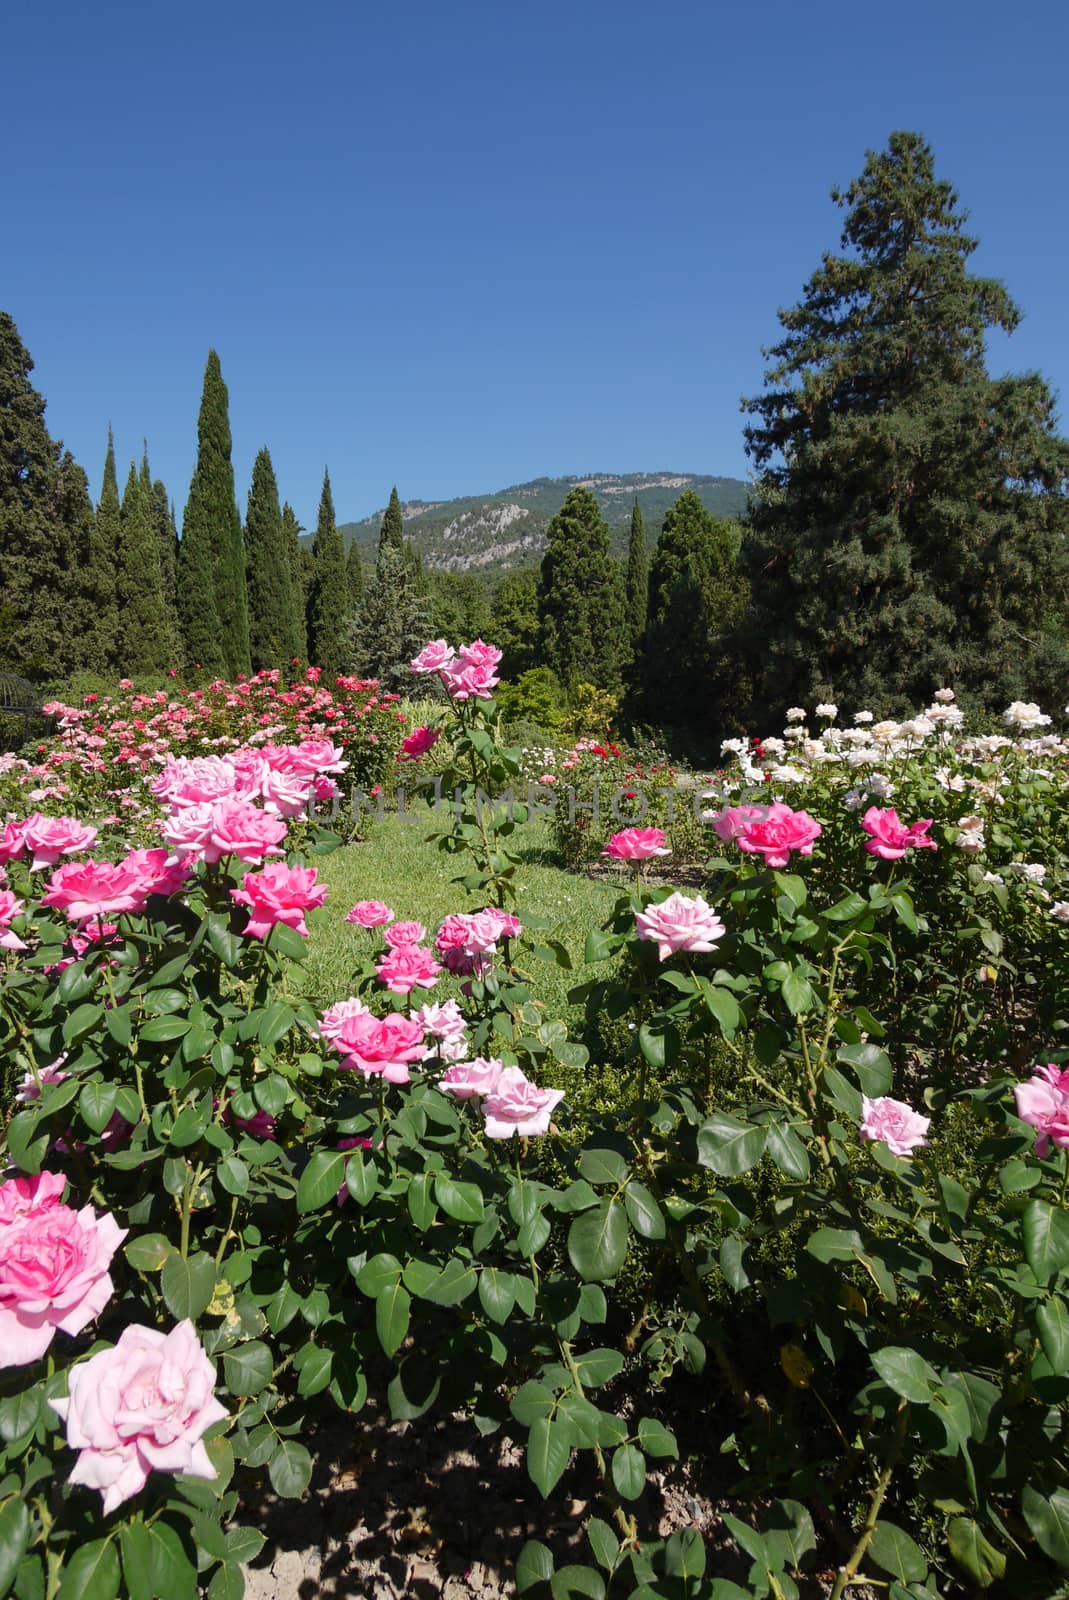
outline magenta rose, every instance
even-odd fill
[[[413,921],[400,921],[385,930],[384,937],[386,944],[392,948],[407,944],[419,945],[426,936],[426,929],[421,923]]]
[[[787,866],[792,852],[807,856],[812,854],[813,842],[823,831],[821,825],[804,810],[796,811],[781,802],[772,802],[764,816],[747,820],[736,836],[736,841],[742,852],[763,854],[766,867],[779,869]]]
[[[126,863],[89,862],[85,863],[66,863],[55,870],[40,903],[63,911],[71,921],[101,920],[108,915],[142,910],[147,896],[143,871]]]
[[[564,1097],[564,1090],[542,1089],[528,1080],[519,1067],[503,1068],[494,1088],[485,1097],[482,1104],[487,1138],[506,1139],[515,1135],[529,1137],[544,1135],[549,1131],[551,1112]]]
[[[401,749],[404,755],[411,759],[417,759],[430,751],[440,736],[439,730],[423,725],[415,730],[401,741]]]
[[[1035,1147],[1037,1157],[1046,1158],[1050,1153],[1052,1144],[1059,1149],[1069,1149],[1069,1071],[1051,1063],[1036,1072],[1031,1079],[1014,1087],[1017,1116],[1036,1130]]]
[[[466,1062],[452,1064],[438,1082],[440,1090],[459,1099],[465,1099],[488,1095],[495,1090],[503,1072],[503,1064],[498,1058],[479,1058]]]
[[[402,944],[392,948],[382,961],[376,964],[375,969],[380,981],[393,993],[407,996],[415,987],[432,988],[437,982],[442,969],[430,950],[411,944]]]
[[[344,1057],[339,1066],[344,1070],[357,1070],[368,1076],[381,1076],[389,1083],[402,1084],[410,1081],[409,1067],[411,1063],[422,1060],[425,1047],[424,1031],[414,1019],[394,1013],[381,1020],[369,1014],[345,1019],[332,1042],[334,1047]]]
[[[97,836],[97,829],[70,817],[49,818],[33,812],[23,824],[23,847],[31,853],[30,870],[36,870],[55,865],[63,855],[75,854],[90,848]]]
[[[440,678],[451,698],[461,703],[474,698],[489,699],[499,680],[490,666],[459,660],[441,669]]]
[[[10,821],[5,823],[3,828],[0,832],[0,865],[6,865],[10,862],[20,857],[25,853],[24,830],[25,824],[21,822],[14,822]]]
[[[713,818],[713,828],[722,842],[728,843],[736,841],[749,823],[766,819],[768,808],[744,804],[725,808]]]
[[[54,1174],[52,1185],[37,1190],[26,1211],[24,1196],[18,1193],[0,1209],[15,1213],[0,1226],[0,1361],[8,1365],[25,1365],[38,1359],[48,1350],[57,1329],[73,1335],[79,1333],[103,1310],[115,1291],[108,1267],[125,1233],[110,1214],[99,1216],[89,1204],[78,1211],[55,1202]]]
[[[202,848],[203,860],[210,865],[227,856],[233,856],[244,862],[259,863],[268,856],[282,853],[277,847],[286,834],[285,823],[247,802],[236,800],[223,800],[213,805],[210,838]]]
[[[632,827],[613,834],[601,855],[625,862],[643,862],[654,857],[668,856],[672,853],[667,846],[665,833],[659,828],[636,828]]]
[[[423,674],[437,672],[453,661],[455,654],[454,649],[443,640],[436,640],[428,643],[410,663],[412,672]]]
[[[910,1156],[918,1148],[927,1144],[926,1134],[932,1120],[917,1113],[907,1104],[888,1097],[873,1099],[862,1095],[862,1119],[859,1130],[861,1140],[882,1142],[897,1156]]]
[[[281,863],[268,863],[260,872],[244,874],[243,888],[230,890],[231,899],[250,908],[250,916],[244,932],[248,936],[264,939],[279,922],[292,928],[302,936],[307,937],[306,912],[322,905],[327,897],[327,887],[316,883],[316,868],[288,867]]]
[[[26,905],[10,889],[2,889],[0,893],[0,949],[17,950],[26,948],[25,942],[15,934],[11,926],[13,919],[22,915]]]
[[[183,861],[174,861],[163,848],[132,850],[119,865],[138,877],[146,898],[150,895],[172,896],[182,887],[189,875],[188,865]]]
[[[926,836],[932,824],[931,818],[918,821],[907,827],[901,823],[894,808],[882,809],[871,806],[861,820],[861,825],[871,836],[864,847],[867,852],[881,859],[897,862],[910,848],[922,848],[937,849],[936,843]]]
[[[687,897],[677,891],[660,903],[652,904],[636,915],[638,939],[657,943],[659,957],[662,961],[679,952],[706,953],[711,952],[726,930],[720,918],[701,896]]]
[[[357,903],[346,916],[345,921],[350,924],[355,924],[370,930],[392,921],[394,914],[391,908],[383,902],[370,900]]]
[[[49,1401],[66,1424],[67,1443],[80,1454],[69,1482],[101,1491],[105,1516],[144,1487],[152,1470],[208,1479],[217,1477],[202,1440],[207,1430],[228,1414],[214,1395],[215,1369],[202,1348],[191,1321],[185,1319],[167,1334],[135,1324],[125,1328],[114,1348],[101,1351],[70,1371],[68,1398]]]

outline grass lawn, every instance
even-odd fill
[[[421,921],[431,936],[438,923],[451,912],[479,909],[485,903],[449,880],[471,870],[470,857],[448,855],[426,841],[427,824],[405,823],[391,816],[374,826],[371,838],[317,859],[320,879],[330,887],[325,922],[311,931],[301,987],[315,1004],[324,1006],[349,995],[354,955],[368,949],[371,936],[343,920],[355,902],[366,899],[384,900],[400,919]],[[626,878],[621,874],[618,883],[593,881],[554,866],[544,823],[534,823],[521,836],[517,912],[535,914],[553,922],[536,937],[559,940],[572,954],[574,972],[539,962],[539,995],[547,1005],[546,1017],[565,1017],[568,989],[582,977],[582,955],[587,932],[605,919]],[[456,981],[448,979],[418,998],[441,999],[459,992]]]

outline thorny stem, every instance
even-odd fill
[[[595,1444],[594,1451],[596,1465],[602,1481],[602,1493],[626,1545],[633,1549],[638,1549],[640,1544],[636,1519],[625,1511],[607,1470],[604,1452],[601,1444]],[[569,1342],[558,1339],[558,1346],[579,1395],[585,1397],[584,1385]]]
[[[899,1406],[898,1417],[886,1464],[873,1492],[863,1527],[847,1563],[839,1569],[829,1600],[842,1600],[843,1592],[855,1579],[873,1536],[882,1506],[902,1450],[909,1416],[909,1403],[902,1400]]]
[[[193,1171],[187,1166],[182,1196],[181,1215],[180,1254],[185,1259],[188,1255],[190,1220],[193,1208],[193,1199],[205,1172],[203,1165],[199,1161]]]

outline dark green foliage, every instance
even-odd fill
[[[314,568],[308,599],[308,637],[309,655],[313,664],[319,666],[329,682],[348,669],[348,640],[352,619],[348,579],[343,541],[336,523],[329,476],[325,471],[316,531],[312,549]]]
[[[178,612],[187,659],[208,671],[234,677],[249,670],[248,616],[241,521],[235,499],[227,393],[216,351],[209,351],[198,423],[198,458],[184,517],[178,564]]]
[[[798,306],[779,314],[785,337],[772,349],[765,393],[743,405],[756,420],[746,430],[748,450],[761,474],[743,559],[755,587],[750,632],[751,658],[762,673],[757,706],[763,723],[788,704],[838,698],[885,713],[920,704],[942,683],[997,707],[1016,697],[1052,701],[1062,692],[1069,664],[1065,628],[1069,599],[1069,446],[1055,434],[1052,397],[1038,375],[990,380],[983,341],[989,327],[1013,331],[1021,315],[1000,282],[970,275],[966,267],[977,242],[965,235],[955,192],[935,176],[931,150],[918,135],[895,132],[886,151],[869,154],[862,177],[832,197],[846,211],[841,256],[826,255]]]
[[[482,580],[473,574],[458,574],[432,570],[425,578],[431,601],[430,633],[434,637],[444,638],[455,645],[479,638],[497,644],[493,635],[493,621],[486,588]]]
[[[57,502],[61,446],[51,439],[44,421],[45,401],[28,381],[34,365],[9,314],[0,312],[0,630],[0,659],[27,675],[47,676],[70,663],[70,647],[65,600],[73,586],[79,558],[77,533],[59,520]]]
[[[119,619],[116,602],[116,566],[118,559],[120,532],[120,512],[113,439],[109,428],[100,502],[93,517],[85,559],[82,568],[80,586],[89,620],[84,665],[100,674],[109,673],[115,668]]]
[[[739,540],[738,526],[714,520],[694,493],[686,490],[667,514],[653,559],[649,580],[648,617],[641,658],[641,679],[645,715],[655,723],[694,730],[711,739],[736,730],[742,694],[732,636],[746,609],[749,587],[736,565]]]
[[[347,558],[346,567],[350,604],[353,615],[358,611],[362,601],[365,587],[363,565],[358,545],[354,542],[350,547]]]
[[[294,654],[294,601],[290,554],[280,506],[276,480],[269,452],[264,447],[255,459],[248,502],[245,535],[249,611],[250,651],[254,670],[288,666]]]
[[[301,526],[289,502],[283,504],[281,516],[284,543],[288,558],[290,578],[291,610],[284,660],[287,665],[308,660],[306,620],[307,598],[311,575],[311,552],[304,549],[300,542]]]
[[[65,672],[84,667],[103,671],[97,657],[101,641],[95,581],[99,571],[95,546],[95,517],[86,473],[69,452],[63,450],[55,478],[52,505],[56,525],[61,530],[58,547],[66,553],[68,565],[63,574],[62,604],[63,608],[65,639],[56,659]],[[114,623],[114,581],[110,566],[105,575],[111,586],[111,619]]]
[[[169,665],[178,665],[182,653],[176,611],[176,580],[177,536],[172,509],[165,485],[159,480],[152,480],[145,443],[140,472],[140,481],[143,498],[150,508],[153,527],[156,534],[162,602],[159,625]]]
[[[164,607],[159,551],[150,479],[147,493],[144,480],[132,462],[121,506],[119,547],[116,568],[116,599],[120,623],[117,640],[117,666],[120,672],[129,676],[163,671],[173,664],[172,640],[161,623]]]
[[[542,657],[570,693],[583,681],[609,690],[618,688],[627,645],[624,595],[620,572],[610,553],[608,529],[592,492],[579,486],[571,491],[549,526],[539,589],[539,615]]]
[[[649,557],[642,511],[636,495],[632,513],[626,574],[626,585],[627,618],[632,648],[637,649],[646,627],[649,583]]]
[[[535,570],[524,569],[508,575],[501,585],[493,601],[490,641],[504,652],[500,672],[503,680],[516,678],[539,664],[538,574]]]
[[[379,540],[379,551],[388,545],[400,551],[404,548],[404,539],[402,509],[396,486],[393,486],[389,501],[380,529]]]
[[[396,693],[411,687],[410,661],[433,635],[433,613],[417,549],[400,534],[400,501],[394,488],[380,538],[375,573],[356,618],[350,640],[353,669],[363,676],[377,678],[384,688]]]

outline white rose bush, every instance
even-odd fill
[[[368,857],[367,898],[353,907],[351,992],[310,999],[299,973],[328,895],[320,860],[340,842],[313,814],[352,777],[390,781],[373,746],[342,743],[335,702],[313,681],[297,695],[298,723],[276,730],[250,711],[274,686],[210,694],[211,751],[157,748],[186,718],[91,734],[128,768],[128,807],[107,773],[30,802],[43,774],[7,764],[0,846],[0,1014],[8,1095],[0,1235],[0,1588],[22,1600],[236,1600],[263,1544],[257,1497],[308,1493],[317,1423],[340,1411],[357,1431],[370,1394],[396,1420],[464,1413],[477,1439],[502,1431],[519,1443],[538,1492],[579,1505],[570,1537],[530,1538],[515,1565],[516,1590],[537,1600],[788,1600],[870,1584],[893,1600],[974,1594],[1050,1596],[1069,1580],[1069,1027],[1066,749],[1038,705],[1015,703],[996,733],[966,730],[949,689],[908,722],[840,721],[839,706],[791,707],[783,739],[733,742],[733,762],[700,797],[709,852],[700,887],[673,886],[670,829],[622,825],[603,845],[621,891],[604,925],[590,930],[567,1021],[546,1014],[541,975],[573,960],[522,895],[521,808],[484,804],[522,776],[523,752],[504,743],[493,697],[500,654],[480,640],[457,649],[435,640],[413,662],[416,679],[437,684],[441,712],[400,750],[412,767],[441,740],[458,809],[434,836],[456,871],[456,910],[438,923],[394,918]],[[736,1555],[729,1578],[697,1526],[661,1527],[657,1493],[673,1474],[714,1464],[729,1487],[722,1523]],[[58,745],[35,764],[56,775],[86,719],[62,716]],[[637,762],[590,741],[575,763],[610,762],[638,789]],[[341,685],[361,717],[393,718],[369,685]],[[610,1061],[589,1052],[607,1018],[627,1037]]]

